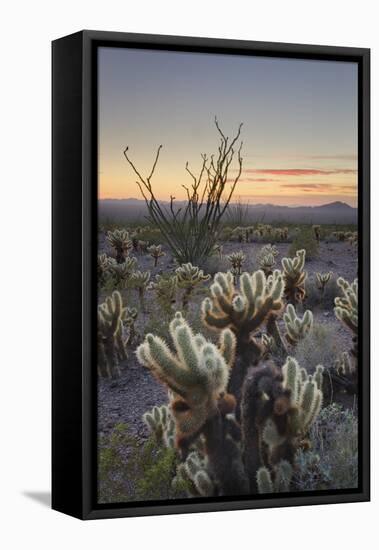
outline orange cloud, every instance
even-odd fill
[[[322,169],[246,169],[242,172],[250,174],[265,174],[275,176],[314,176],[312,175],[324,176],[340,174],[356,174],[358,170],[352,169],[348,169],[344,168],[342,169],[332,169],[328,170]]]

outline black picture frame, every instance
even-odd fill
[[[81,519],[89,519],[212,511],[369,501],[370,495],[370,230],[370,49],[243,41],[91,31],[82,31],[54,41],[52,45],[52,108],[53,252],[52,377],[52,508]],[[358,174],[359,196],[358,212],[359,226],[359,289],[360,303],[359,344],[360,370],[359,429],[360,481],[358,489],[315,492],[299,494],[209,499],[194,499],[113,505],[96,504],[96,370],[90,368],[95,359],[97,219],[96,177],[97,173],[97,47],[110,46],[182,51],[347,61],[357,61],[359,78],[359,115]]]

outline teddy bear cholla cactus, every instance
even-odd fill
[[[304,300],[305,296],[305,282],[307,274],[304,270],[306,252],[303,250],[297,250],[296,254],[294,258],[283,258],[282,261],[283,272],[285,283],[285,288],[284,293],[286,298],[289,303],[295,304]]]
[[[257,490],[257,472],[261,466],[269,468],[274,477],[279,463],[284,460],[293,467],[296,453],[299,448],[309,448],[307,436],[310,428],[319,413],[322,403],[322,393],[323,369],[322,365],[317,366],[313,375],[308,375],[305,369],[301,368],[295,359],[289,357],[281,370],[271,364],[263,365],[253,370],[245,381],[241,409],[243,440],[243,452],[247,471],[252,484],[252,490]]]
[[[138,292],[141,309],[142,312],[145,312],[145,303],[144,298],[146,289],[147,289],[150,278],[150,271],[142,272],[138,270],[133,272],[129,280],[129,286],[133,288],[137,289]]]
[[[291,345],[295,345],[304,338],[310,333],[313,327],[313,314],[310,310],[306,310],[302,317],[298,317],[295,310],[294,306],[292,304],[288,304],[285,312],[283,318],[285,324],[286,334],[286,338]]]
[[[149,289],[154,291],[156,296],[157,301],[160,306],[167,313],[173,313],[172,309],[173,305],[176,301],[177,281],[177,277],[175,276],[164,277],[160,275],[156,275],[155,281],[150,282]]]
[[[209,464],[207,457],[193,450],[187,457],[185,461],[179,464],[177,468],[176,475],[173,480],[173,486],[180,490],[183,489],[191,496],[196,497],[201,496],[205,497],[210,496],[214,496],[216,491],[216,486],[212,479],[210,471]]]
[[[202,304],[202,316],[204,324],[209,328],[217,331],[229,327],[237,337],[238,351],[243,351],[243,347],[253,343],[257,353],[257,359],[259,359],[259,347],[252,337],[253,333],[258,330],[271,313],[280,311],[283,306],[282,297],[284,286],[283,279],[280,271],[276,271],[267,278],[262,270],[258,270],[251,275],[245,272],[241,276],[238,289],[233,281],[232,273],[217,273],[210,288],[211,297],[204,300]]]
[[[200,284],[210,279],[210,275],[205,275],[203,271],[196,266],[194,266],[190,263],[180,265],[175,271],[176,275],[177,287],[185,289],[182,298],[182,307],[186,310],[192,294],[195,288]]]
[[[125,338],[122,321],[126,313],[126,308],[123,307],[121,294],[115,290],[112,295],[105,300],[105,302],[98,307],[97,332],[98,332],[98,372],[100,376],[107,377],[116,377],[119,373],[119,361],[127,358],[126,347],[128,339]]]
[[[314,235],[315,238],[318,243],[320,242],[321,234],[321,226],[319,225],[313,225],[312,228]]]
[[[106,238],[111,247],[115,250],[116,254],[116,259],[117,263],[123,263],[133,245],[129,237],[129,233],[124,229],[117,229],[113,231],[108,231]]]
[[[245,254],[241,251],[237,252],[235,252],[227,256],[228,261],[230,262],[233,269],[236,270],[237,275],[240,275],[242,266],[245,261],[246,257]]]
[[[178,446],[182,445],[182,441],[199,432],[209,418],[217,414],[219,397],[225,392],[229,377],[229,372],[234,360],[236,340],[231,330],[226,329],[221,332],[218,347],[208,341],[200,334],[195,334],[178,311],[170,325],[170,334],[174,344],[175,352],[171,351],[164,340],[152,334],[146,335],[145,340],[137,349],[137,357],[140,363],[151,370],[152,374],[167,386],[173,393],[170,405],[171,410],[176,426],[176,438]]]
[[[354,357],[357,357],[358,351],[357,347],[358,329],[358,279],[355,279],[351,284],[341,277],[339,277],[336,281],[344,296],[335,298],[335,306],[334,311],[337,318],[339,320],[348,328],[349,328],[353,335],[353,348],[351,351]]]
[[[124,262],[118,263],[112,258],[109,262],[109,271],[114,281],[115,285],[119,288],[125,288],[127,285],[137,265],[137,260],[133,257],[127,257]]]
[[[332,272],[324,273],[322,273],[316,272],[316,284],[322,295],[324,294],[326,286],[329,282],[332,276]]]
[[[154,260],[154,267],[156,267],[158,263],[158,259],[166,255],[162,250],[162,246],[160,245],[152,245],[147,248],[147,251]]]

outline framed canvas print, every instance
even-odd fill
[[[85,31],[53,41],[53,508],[83,519],[362,501],[369,500],[369,138],[369,50],[365,49]]]

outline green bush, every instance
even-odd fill
[[[306,259],[308,260],[313,259],[318,257],[319,253],[319,245],[316,240],[312,231],[311,228],[301,228],[297,233],[294,238],[288,250],[288,255],[293,258],[298,250],[304,249],[306,252]]]
[[[100,503],[109,503],[177,498],[185,496],[185,494],[179,494],[177,489],[171,488],[172,480],[176,473],[177,457],[174,449],[160,446],[152,435],[143,443],[129,432],[127,425],[118,423],[110,434],[100,438],[98,456],[98,499]]]
[[[299,451],[296,458],[297,464],[294,479],[295,489],[302,491],[311,490],[351,489],[358,487],[358,424],[357,417],[351,409],[344,409],[335,403],[323,408],[311,429],[310,438],[312,446],[311,451]]]
[[[336,336],[334,331],[330,326],[326,327],[319,324],[314,324],[313,329],[310,334],[298,343],[294,355],[297,360],[307,371],[312,372],[315,367],[319,364],[321,364],[326,368],[333,366],[339,352],[336,342]]]

